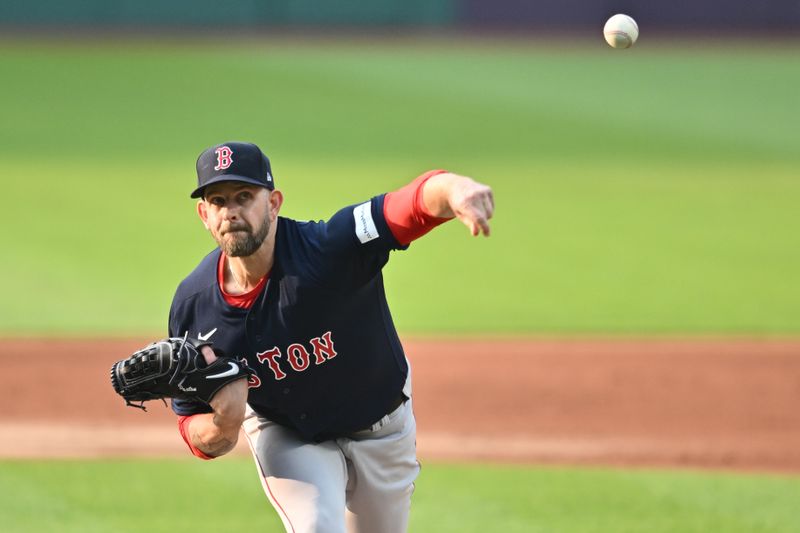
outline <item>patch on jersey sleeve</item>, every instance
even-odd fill
[[[357,237],[362,244],[366,243],[379,237],[379,235],[371,213],[371,200],[355,207],[353,211],[355,222],[355,232]]]

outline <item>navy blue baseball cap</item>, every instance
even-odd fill
[[[274,181],[271,172],[270,161],[254,143],[229,142],[210,147],[201,153],[196,164],[198,186],[191,194],[192,199],[203,197],[205,186],[224,181],[238,181],[261,186],[271,190],[274,190]]]

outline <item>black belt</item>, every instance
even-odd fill
[[[385,414],[388,414],[394,411],[402,405],[408,398],[401,392],[398,396],[392,403],[388,409],[387,413]]]

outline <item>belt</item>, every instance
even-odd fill
[[[387,413],[385,414],[388,414],[394,411],[402,405],[408,398],[401,392],[398,396],[392,403],[388,409]]]
[[[371,424],[366,427],[357,431],[361,431],[370,430],[376,424],[385,416],[393,412],[401,406],[407,399],[408,399],[401,391],[396,398],[392,402],[383,416]]]

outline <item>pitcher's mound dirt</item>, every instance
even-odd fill
[[[413,368],[414,406],[418,422],[418,446],[421,459],[512,461],[516,462],[707,467],[800,472],[800,340],[406,340],[405,347]],[[188,453],[176,430],[174,414],[160,403],[150,402],[148,413],[125,407],[110,386],[108,375],[111,363],[147,343],[147,339],[122,340],[6,340],[0,362],[0,457],[37,457],[158,456]],[[237,453],[248,453],[241,444]]]

